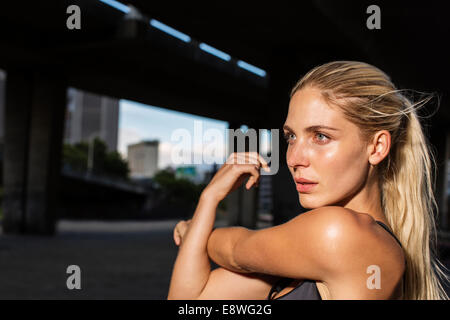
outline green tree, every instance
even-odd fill
[[[158,171],[154,176],[153,180],[160,186],[161,190],[169,195],[169,201],[173,203],[174,202],[189,202],[191,203],[197,201],[201,193],[205,186],[204,184],[196,184],[185,178],[176,178],[175,174],[167,169]]]
[[[183,203],[196,204],[202,192],[207,185],[204,183],[196,184],[188,179],[184,178],[176,178],[175,174],[169,170],[165,169],[164,170],[160,170],[154,175],[153,179],[160,187],[161,191],[168,194],[168,201],[172,203]],[[222,201],[217,206],[222,209],[226,209],[226,202]]]
[[[88,148],[87,143],[83,142],[82,143],[78,143],[74,145],[68,144],[64,144],[63,149],[63,165],[68,166],[75,171],[79,171],[83,172],[87,170],[88,152],[87,153]]]
[[[129,171],[130,171],[128,165],[127,161],[124,160],[119,152],[115,151],[107,153],[106,153],[104,161],[104,171],[109,174],[120,177],[124,177],[124,178],[128,177]]]
[[[108,152],[106,143],[99,138],[95,138],[92,145],[93,151],[93,163],[92,172],[95,174],[113,176],[128,179],[129,170],[127,161],[123,159],[117,151]],[[87,172],[88,167],[89,144],[85,142],[81,142],[73,145],[68,144],[64,144],[63,149],[63,165],[69,166],[71,170],[82,172]]]

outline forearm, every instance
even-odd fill
[[[239,242],[239,239],[243,239],[243,237],[248,236],[251,230],[243,227],[230,227],[226,228],[221,228],[215,229],[208,239],[207,248],[208,255],[214,262],[222,267],[235,272],[246,273],[250,272],[243,268],[236,262],[235,255],[235,249]]]
[[[168,299],[194,299],[198,297],[202,291],[208,280],[211,270],[210,262],[207,253],[207,242],[214,224],[218,202],[213,199],[202,194],[199,201],[188,230],[184,236],[183,240],[180,246],[173,270],[169,288]]]

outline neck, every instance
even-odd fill
[[[347,208],[359,213],[364,213],[370,215],[374,219],[388,224],[381,205],[381,194],[378,180],[375,175],[369,175],[373,177],[368,179],[367,180],[363,187],[359,189],[360,190],[341,205],[345,208]]]

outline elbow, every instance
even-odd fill
[[[177,298],[176,295],[175,295],[171,292],[169,290],[168,296],[167,294],[167,299],[165,300],[178,300],[181,298]]]

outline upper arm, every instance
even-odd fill
[[[250,230],[237,241],[233,253],[233,259],[237,266],[250,272],[258,272],[275,276],[299,279],[311,279],[325,281],[329,280],[345,269],[347,264],[346,258],[350,255],[355,253],[355,238],[358,239],[359,226],[354,214],[346,209],[339,207],[323,207],[300,215],[282,225],[255,231]]]
[[[269,275],[266,275],[250,273],[243,274],[230,271],[221,267],[219,267],[211,272],[208,280],[198,299],[199,300],[261,300],[266,299],[272,286],[277,278]]]

